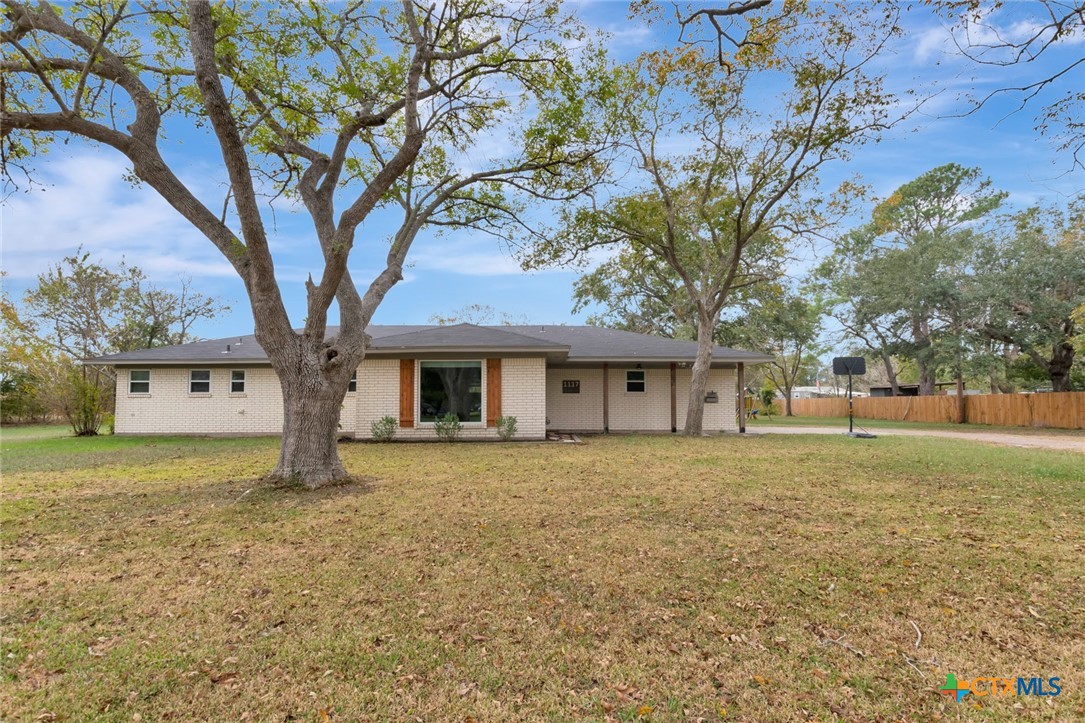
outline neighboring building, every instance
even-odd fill
[[[434,439],[433,420],[449,412],[457,413],[463,425],[462,438],[496,439],[496,418],[504,414],[517,417],[519,439],[544,439],[547,430],[578,432],[674,432],[684,424],[696,343],[590,326],[459,326],[370,326],[372,343],[349,388],[340,415],[342,435],[369,438],[371,423],[387,415],[398,419],[397,439]],[[280,383],[253,335],[110,355],[88,361],[117,368],[116,434],[272,435],[281,433],[283,412]],[[706,392],[704,431],[738,430],[736,407],[739,374],[745,365],[771,361],[771,356],[716,346]]]
[[[822,398],[847,397],[847,390],[846,386],[834,389],[833,387],[827,385],[822,387],[814,386],[798,386],[792,387],[791,394],[791,399],[811,399]],[[777,398],[786,398],[782,390],[777,390]],[[865,393],[855,392],[853,396],[858,397],[865,396]]]
[[[869,386],[869,396],[874,397],[893,397],[891,385]],[[898,388],[899,392],[896,396],[919,396],[919,384],[898,384]],[[946,388],[955,386],[955,382],[942,382],[934,384],[938,394],[946,394]],[[951,393],[955,394],[955,390]]]

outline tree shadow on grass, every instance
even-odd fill
[[[111,480],[107,489],[99,482],[96,489],[71,490],[47,500],[37,495],[27,496],[28,515],[36,518],[40,515],[52,516],[55,522],[64,526],[90,524],[89,520],[105,517],[117,523],[141,526],[160,524],[172,519],[198,517],[214,510],[220,512],[230,510],[253,513],[257,517],[339,500],[344,502],[373,493],[377,479],[357,477],[344,483],[312,490],[299,486],[274,486],[260,478],[216,480],[212,481],[189,480],[176,482],[131,482],[121,478]]]
[[[310,504],[331,499],[348,498],[372,493],[375,485],[379,480],[373,477],[361,476],[351,476],[350,478],[332,483],[316,489],[311,489],[299,483],[276,483],[262,479],[249,481],[253,486],[249,488],[253,493],[260,491],[265,499],[276,496],[306,504]]]

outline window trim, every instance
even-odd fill
[[[628,394],[645,394],[647,390],[647,380],[646,371],[642,369],[626,369],[625,392]],[[642,384],[641,390],[630,389],[630,383],[637,384]],[[630,379],[630,374],[638,374],[642,377],[639,379]]]
[[[232,395],[241,396],[247,394],[247,370],[243,369],[230,369],[229,386],[229,393]],[[241,387],[241,390],[236,390],[234,385],[240,383]],[[234,375],[239,373],[241,374],[241,379],[235,379]]]
[[[347,394],[353,394],[357,393],[357,377],[358,373],[356,369],[350,379],[348,383]]]
[[[210,369],[189,369],[188,392],[190,396],[210,396],[211,392],[211,385],[212,373]],[[194,380],[192,375],[198,372],[207,372],[207,380]],[[193,391],[193,383],[207,384],[207,391]]]
[[[151,392],[151,369],[130,369],[128,372],[128,394],[131,396],[149,396]],[[132,380],[132,374],[136,372],[145,372],[148,377],[144,380]],[[146,384],[147,387],[146,391],[133,391],[132,386],[133,383]]]
[[[423,364],[427,362],[442,362],[475,363],[479,364],[481,381],[480,420],[476,422],[474,421],[461,422],[461,428],[486,428],[487,398],[486,359],[414,359],[414,366],[415,370],[414,375],[415,399],[414,403],[415,421],[416,427],[433,428],[435,421],[422,421],[421,404],[421,384]]]

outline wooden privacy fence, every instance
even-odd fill
[[[1085,392],[1063,392],[1057,393],[972,395],[965,396],[966,422],[974,424],[1075,429],[1085,429]],[[955,396],[928,396],[924,397],[867,397],[854,399],[855,418],[952,423],[957,422],[957,400]],[[847,417],[847,400],[842,398],[792,399],[793,415],[805,417]],[[783,402],[778,400],[778,406],[783,408]]]

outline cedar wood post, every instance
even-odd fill
[[[414,428],[414,377],[415,365],[413,359],[400,359],[400,412],[399,427],[404,428]]]
[[[745,433],[746,430],[745,389],[744,364],[740,362],[737,365],[737,380],[739,407],[738,410],[738,417],[739,433]]]
[[[609,364],[604,362],[603,367],[603,429],[604,433],[609,433],[609,380],[608,378]]]
[[[677,428],[677,415],[676,392],[676,363],[672,362],[670,365],[670,412],[671,432],[676,434]]]
[[[497,418],[502,417],[501,402],[502,393],[501,386],[501,358],[491,358],[486,360],[486,383],[486,427],[491,428],[497,427]]]

